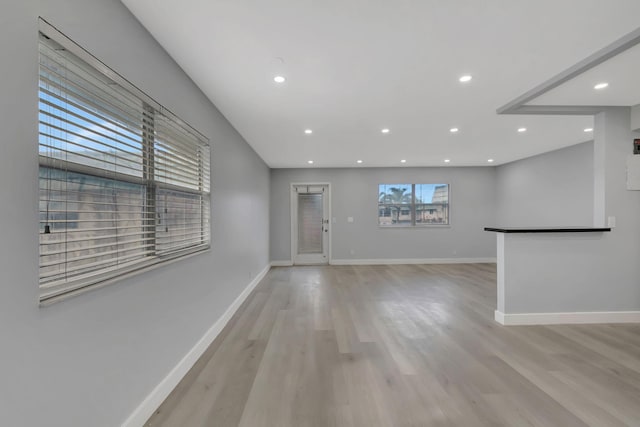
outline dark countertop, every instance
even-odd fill
[[[610,232],[612,228],[606,227],[529,227],[531,228],[517,227],[499,228],[491,227],[485,227],[484,231],[503,233],[569,233],[592,232]]]

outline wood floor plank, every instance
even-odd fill
[[[493,320],[496,297],[496,264],[437,265],[314,266],[272,268],[215,341],[148,422],[146,426],[214,427],[371,427],[540,426],[595,427],[640,426],[640,325],[582,325],[503,327]]]

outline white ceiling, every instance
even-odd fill
[[[406,166],[442,166],[445,158],[452,159],[448,165],[486,165],[489,158],[500,164],[592,139],[584,130],[594,122],[590,116],[530,116],[496,115],[495,109],[635,29],[640,15],[640,0],[396,0],[269,0],[121,0],[125,4],[271,167],[355,167],[357,158],[365,161],[361,166],[400,166],[400,159],[407,159]],[[588,77],[583,77],[590,83],[556,88],[565,91],[556,98],[578,99],[593,90]],[[458,78],[467,72],[473,76],[471,83],[459,84]],[[279,86],[272,80],[278,73],[288,80]],[[451,126],[461,129],[456,135],[449,132]],[[380,131],[387,126],[392,131],[384,136]],[[527,127],[527,133],[517,133],[519,127]],[[312,136],[303,134],[308,127],[313,130]],[[632,84],[627,75],[622,84]]]

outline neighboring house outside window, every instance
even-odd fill
[[[449,184],[380,184],[378,190],[378,224],[382,227],[404,227],[434,225],[449,225]]]

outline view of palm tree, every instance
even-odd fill
[[[390,219],[387,221],[382,221],[386,223],[390,221],[397,224],[401,223],[401,213],[402,217],[409,217],[408,221],[410,222],[410,207],[413,197],[411,191],[411,184],[406,185],[390,186],[381,185],[380,187],[388,187],[379,193],[380,214],[380,218]],[[407,222],[406,218],[403,220]]]
[[[378,200],[379,226],[409,226],[427,224],[448,224],[448,202],[449,188],[448,184],[380,184]]]

